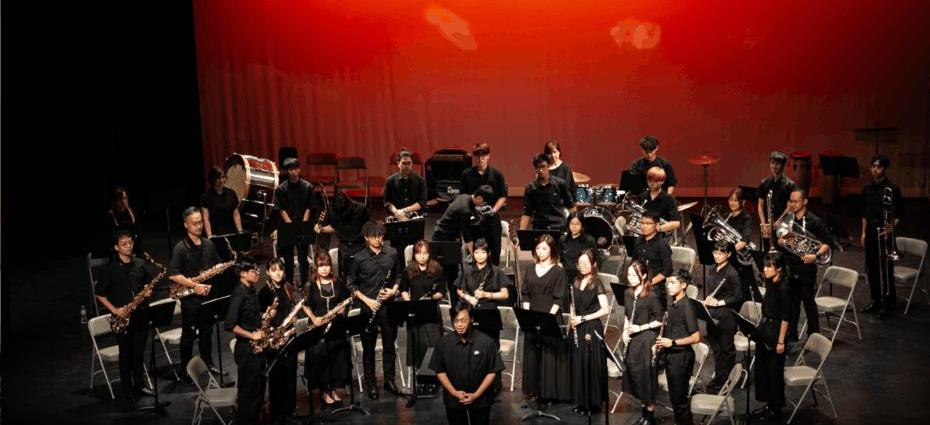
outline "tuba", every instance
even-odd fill
[[[816,255],[822,242],[797,224],[794,219],[794,213],[787,208],[780,218],[772,225],[773,236],[778,239],[785,239],[786,243],[782,246],[789,252],[799,257],[811,254]],[[832,251],[829,251],[817,257],[816,264],[820,266],[824,266],[829,265],[832,261]]]
[[[713,206],[704,219],[704,227],[708,241],[721,241],[735,245],[742,240],[742,235],[722,218],[718,212],[718,206]],[[751,251],[756,249],[755,243],[749,242],[742,250],[736,251],[736,258],[739,263],[745,266],[751,265],[753,261]]]

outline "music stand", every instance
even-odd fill
[[[880,142],[894,143],[896,139],[898,130],[897,128],[885,127],[878,127],[876,121],[876,127],[870,128],[858,128],[854,129],[855,139],[859,141],[869,141],[874,140],[874,153],[879,154],[879,146]]]
[[[630,286],[622,283],[614,283],[610,283],[610,284],[615,300],[619,306],[625,306],[625,301],[624,296],[625,292]],[[612,353],[618,350],[623,339],[622,337],[617,340],[611,352]],[[623,371],[624,370],[620,363],[624,360],[621,358],[617,364],[619,370]],[[621,331],[622,333],[622,326]]]
[[[639,194],[647,189],[645,175],[636,173],[630,170],[624,170],[621,175],[619,185],[619,190],[624,191],[628,194]]]
[[[548,337],[559,340],[563,339],[562,331],[556,320],[556,316],[548,313],[519,308],[514,308],[514,312],[520,328],[523,332],[536,335],[536,344],[538,359],[538,365],[542,368],[542,351],[541,338]],[[537,417],[543,417],[553,419],[557,421],[562,420],[557,416],[540,410],[537,402],[537,409],[521,418],[521,422]]]
[[[706,266],[712,266],[716,264],[713,257],[713,242],[708,240],[704,231],[703,223],[703,219],[702,215],[690,213],[689,217],[692,223],[697,250],[698,258],[702,268],[702,283],[703,293],[706,298],[707,292],[707,277]]]
[[[243,252],[248,251],[251,247],[251,233],[247,232],[243,232],[239,233],[233,233],[221,235],[215,235],[208,239],[214,242],[219,256],[222,262],[233,260],[233,252],[230,252],[230,247],[237,252]]]
[[[473,324],[474,327],[486,335],[499,335],[503,328],[502,318],[499,310],[495,307],[493,308],[472,308]]]
[[[198,324],[198,329],[202,325],[211,324],[215,327],[214,332],[216,338],[220,384],[221,387],[225,386],[223,378],[225,374],[223,367],[223,362],[222,358],[223,346],[221,342],[219,323],[224,320],[229,306],[231,295],[227,295],[222,297],[216,298],[203,302],[200,307],[197,314],[196,321]]]
[[[147,308],[135,310],[131,316],[127,332],[136,332],[145,331],[149,342],[153,340],[153,333],[156,328],[169,325],[173,319],[175,303],[165,303],[163,304],[151,306]],[[150,351],[150,363],[152,383],[154,394],[154,401],[152,405],[138,407],[137,411],[157,410],[164,413],[164,407],[170,405],[171,401],[159,402],[158,380],[156,371],[155,350],[154,345]],[[129,385],[125,381],[122,385]]]
[[[335,339],[339,334],[346,340],[348,349],[353,351],[352,337],[363,333],[368,326],[369,315],[363,314],[359,314],[351,317],[341,316],[335,318],[326,337],[329,338],[330,334]],[[350,411],[359,412],[365,415],[370,415],[369,411],[361,406],[361,402],[356,401],[356,395],[354,389],[355,385],[351,380],[348,384],[350,393],[350,400],[349,405],[334,409],[330,413],[331,416],[344,411]]]
[[[274,358],[265,369],[264,374],[266,380],[278,361],[278,360],[288,355],[288,352],[295,351],[306,350],[320,342],[323,338],[326,327],[323,326],[302,331],[297,335],[289,340],[278,352]],[[309,413],[306,418],[306,423],[313,423],[316,418],[314,408],[311,388],[308,381],[306,387],[307,392]],[[305,368],[309,366],[310,358],[305,358]]]
[[[384,238],[393,244],[400,241],[416,241],[424,239],[425,229],[425,218],[421,218],[404,221],[400,221],[385,223],[385,228],[386,232]]]
[[[315,242],[313,227],[315,223],[312,221],[306,221],[302,222],[296,222],[286,223],[282,222],[278,224],[278,244],[282,246],[294,246],[298,244],[311,243]]]
[[[760,335],[756,325],[735,311],[731,310],[735,320],[738,329],[750,342],[747,343],[747,358],[745,359],[749,365],[753,364],[754,353],[751,342],[758,344],[765,344]],[[746,389],[746,424],[750,423],[751,419],[750,410],[750,388],[752,384],[749,381],[751,370],[747,368]]]
[[[517,230],[520,250],[525,251],[533,251],[537,243],[537,239],[544,234],[549,234],[554,240],[556,244],[556,251],[558,248],[558,242],[561,238],[562,232],[558,230],[538,229]]]
[[[414,327],[426,324],[435,324],[440,325],[441,321],[439,314],[438,300],[427,299],[425,300],[399,301],[391,302],[386,304],[386,314],[389,322],[399,326],[406,325],[408,337],[412,339],[413,350],[412,357],[412,364],[414,368],[418,365],[416,351],[417,353],[417,332]],[[408,408],[412,407],[418,399],[418,393],[416,372],[412,378],[411,387],[412,391],[406,404]]]
[[[696,314],[698,316],[697,319],[704,321],[715,326],[719,323],[719,319],[714,319],[710,312],[707,308],[703,303],[704,302],[688,297],[687,297],[689,302],[691,303]]]

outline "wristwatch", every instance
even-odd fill
[[[672,347],[677,347],[678,343],[677,345],[677,340],[673,339],[672,342]]]

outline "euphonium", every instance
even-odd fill
[[[622,204],[622,209],[630,210],[630,215],[626,223],[626,231],[634,235],[641,236],[642,234],[640,222],[646,211],[643,205],[639,204],[630,197],[624,197]],[[664,219],[660,218],[659,226],[668,222]]]
[[[772,230],[775,238],[784,239],[785,243],[781,246],[789,252],[799,257],[811,254],[816,255],[822,243],[806,230],[799,227],[794,219],[794,212],[786,210],[778,220],[773,225]],[[822,255],[817,256],[816,264],[822,266],[830,264],[832,260],[832,251],[829,250]]]
[[[706,230],[707,240],[715,242],[721,241],[735,245],[742,240],[742,235],[725,221],[719,214],[716,206],[710,210],[705,218],[703,227]],[[736,258],[739,263],[743,265],[748,265],[752,264],[753,260],[751,253],[756,247],[754,243],[750,242],[742,250],[736,251]]]

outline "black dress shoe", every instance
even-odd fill
[[[368,390],[367,396],[368,394],[369,399],[374,400],[378,400],[379,398],[379,394],[376,388],[373,387]]]
[[[222,371],[217,367],[214,365],[209,365],[208,368],[210,372],[217,375],[228,376],[229,372],[228,370],[224,370]]]
[[[869,305],[859,311],[862,313],[867,313],[876,312],[880,310],[881,306],[875,302],[871,302]]]
[[[781,409],[774,409],[768,408],[759,416],[760,420],[767,421],[779,420],[782,419],[782,414]]]
[[[384,390],[389,392],[395,395],[399,396],[401,395],[400,391],[392,381],[388,381],[383,385]]]
[[[768,406],[765,406],[752,410],[751,415],[754,416],[758,416],[767,411],[768,410]]]

